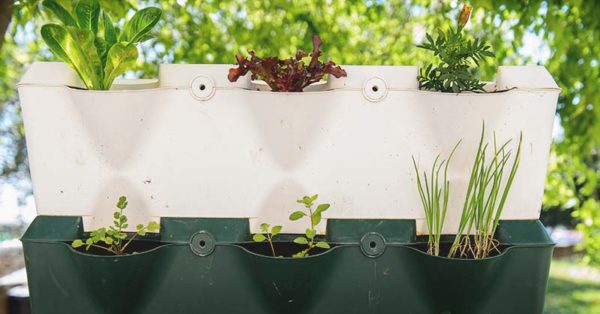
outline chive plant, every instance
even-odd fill
[[[425,214],[428,233],[428,253],[437,256],[439,255],[441,235],[447,212],[450,188],[450,182],[447,178],[448,169],[451,159],[459,145],[461,140],[454,146],[447,160],[440,160],[440,154],[436,155],[429,177],[424,170],[421,178],[419,167],[413,155],[412,159],[417,181],[417,186],[419,194]],[[440,186],[440,174],[443,168],[442,183]]]
[[[498,147],[495,133],[492,150],[488,142],[484,144],[485,130],[485,125],[483,125],[480,140],[473,164],[457,233],[449,253],[448,257],[471,257],[478,259],[488,257],[494,250],[498,251],[498,241],[494,237],[506,201],[520,163],[522,134],[520,136],[517,150],[512,159],[512,166],[510,162],[513,152],[508,147],[512,140],[508,140]]]

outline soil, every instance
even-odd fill
[[[133,240],[130,244],[125,251],[126,255],[137,253],[142,253],[151,250],[165,244],[159,241],[139,240]],[[87,254],[105,256],[113,256],[115,255],[103,249],[92,247],[87,251],[85,245],[75,249],[76,251]],[[69,241],[68,245],[72,245]]]
[[[301,245],[291,242],[277,242],[273,243],[275,251],[278,256],[286,257],[290,257],[294,254],[306,249],[307,245]],[[252,252],[260,255],[269,256],[273,256],[271,248],[268,242],[252,242],[248,243],[244,243],[239,245]],[[310,256],[320,254],[329,250],[316,247],[311,249],[309,253]],[[330,243],[331,248],[335,246]]]

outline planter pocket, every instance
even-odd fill
[[[327,238],[334,247],[326,252],[300,259],[270,257],[256,254],[244,248],[250,241],[249,225],[247,219],[161,218],[161,245],[148,251],[126,256],[96,256],[75,251],[67,243],[82,236],[81,218],[38,216],[23,238],[33,313],[89,314],[112,313],[176,314],[201,313],[231,314],[244,313],[354,313],[358,314],[381,313],[468,313],[529,314],[542,312],[552,248],[552,244],[539,221],[502,221],[497,234],[499,241],[511,245],[501,255],[482,260],[461,260],[430,256],[415,248],[415,220],[328,220]]]

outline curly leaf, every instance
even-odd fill
[[[126,25],[125,30],[121,37],[121,41],[125,41],[131,43],[135,43],[140,42],[144,35],[151,31],[153,27],[157,24],[160,19],[162,12],[160,9],[154,7],[150,7],[138,11]]]
[[[103,82],[105,89],[110,89],[115,78],[119,75],[123,74],[130,67],[134,64],[138,56],[137,48],[133,44],[123,43],[116,43],[109,51],[107,57],[106,65],[104,69],[104,82]]]

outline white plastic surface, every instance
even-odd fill
[[[415,156],[422,167],[429,167],[438,153],[446,155],[459,139],[463,140],[448,171],[452,186],[446,233],[456,229],[472,162],[484,120],[490,141],[494,130],[499,141],[518,137],[521,130],[524,137],[521,165],[503,215],[503,219],[535,219],[539,217],[556,106],[559,89],[543,67],[500,67],[498,77],[503,87],[516,88],[506,92],[485,94],[448,94],[418,90],[416,67],[344,66],[349,77],[329,81],[302,93],[276,93],[256,90],[258,86],[245,77],[233,85],[226,80],[228,65],[161,65],[159,88],[124,91],[87,91],[66,87],[79,84],[65,64],[37,63],[32,66],[19,85],[37,212],[44,215],[82,215],[87,230],[110,224],[116,200],[122,194],[129,198],[128,215],[132,225],[161,217],[253,217],[253,231],[259,222],[284,223],[285,232],[304,232],[307,222],[287,223],[288,214],[302,207],[294,201],[305,194],[321,194],[319,201],[332,203],[325,218],[380,218],[417,219],[420,233],[425,231],[422,208],[417,193],[411,155]],[[386,93],[379,101],[368,100],[365,90],[366,83],[375,78],[385,83]],[[197,77],[208,78],[214,88],[208,99],[199,99],[191,89]]]

